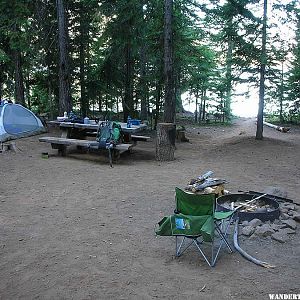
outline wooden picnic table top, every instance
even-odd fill
[[[98,124],[87,124],[77,123],[58,121],[50,121],[50,124],[56,124],[60,126],[60,128],[74,128],[92,130],[97,130],[98,128]],[[147,125],[145,124],[135,125],[131,125],[131,129],[127,127],[127,123],[120,122],[116,122],[121,125],[121,128],[123,132],[130,133],[135,133],[143,130],[146,129]],[[98,121],[101,122],[105,122],[103,121]]]

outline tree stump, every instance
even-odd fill
[[[186,138],[185,133],[185,129],[179,128],[181,129],[176,129],[176,137],[177,141],[182,142],[189,142],[189,139]]]
[[[158,123],[157,125],[157,129],[156,150],[156,160],[161,161],[170,161],[174,160],[175,143],[176,133],[176,127],[174,123]]]
[[[15,142],[9,142],[5,143],[0,143],[0,152],[4,152],[9,151],[17,152],[17,148]]]

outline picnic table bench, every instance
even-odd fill
[[[53,149],[57,149],[59,153],[63,156],[67,155],[66,154],[66,150],[68,146],[74,145],[78,147],[82,147],[90,149],[98,149],[98,147],[99,143],[97,141],[85,140],[77,139],[73,139],[57,137],[43,137],[39,138],[40,143],[41,142],[51,143],[51,145]],[[131,149],[134,145],[132,144],[117,144],[113,149],[115,153],[114,158],[118,157],[120,154],[126,151],[130,151]]]

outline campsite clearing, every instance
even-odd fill
[[[240,119],[232,126],[185,127],[190,143],[178,143],[174,162],[158,163],[155,159],[155,140],[145,143],[138,143],[132,154],[128,153],[111,169],[107,163],[107,158],[93,153],[80,154],[71,148],[67,157],[62,158],[45,143],[38,143],[39,135],[15,141],[18,149],[16,153],[9,151],[0,154],[1,168],[0,203],[0,299],[7,299],[163,299],[269,299],[268,293],[299,293],[299,258],[300,254],[299,223],[296,230],[297,234],[289,235],[287,242],[281,244],[269,238],[241,238],[240,243],[248,252],[260,259],[277,266],[273,269],[266,269],[255,265],[244,259],[237,253],[229,254],[223,251],[215,268],[210,269],[196,251],[192,251],[178,259],[174,258],[175,244],[173,239],[155,237],[153,228],[163,215],[172,214],[174,207],[174,191],[176,186],[185,187],[190,178],[203,174],[206,170],[215,170],[215,175],[230,181],[225,187],[235,194],[240,190],[262,191],[268,186],[275,186],[287,190],[289,198],[300,204],[299,191],[300,169],[299,163],[300,143],[300,127],[292,127],[289,133],[282,133],[270,128],[264,128],[264,141],[255,140],[255,123],[253,119]],[[49,159],[42,159],[42,152],[49,152]],[[60,136],[59,130],[50,133],[54,136]]]

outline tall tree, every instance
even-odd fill
[[[257,122],[256,139],[260,140],[263,139],[263,117],[264,107],[265,85],[265,74],[267,59],[266,47],[267,35],[267,0],[264,0],[263,13],[263,17],[262,38],[261,58],[260,67],[260,74],[259,95],[259,105],[257,118]]]
[[[173,64],[173,41],[172,37],[173,33],[172,29],[173,9],[173,0],[164,0],[164,8],[165,6],[164,18],[165,22],[164,23],[164,68],[165,90],[164,117],[164,121],[170,123],[175,123],[175,110],[176,106],[175,99],[174,87]]]
[[[72,108],[71,96],[70,81],[69,53],[68,52],[68,30],[67,21],[64,2],[63,0],[56,0],[57,10],[58,25],[59,57],[59,112],[61,116],[65,111],[70,112]]]

